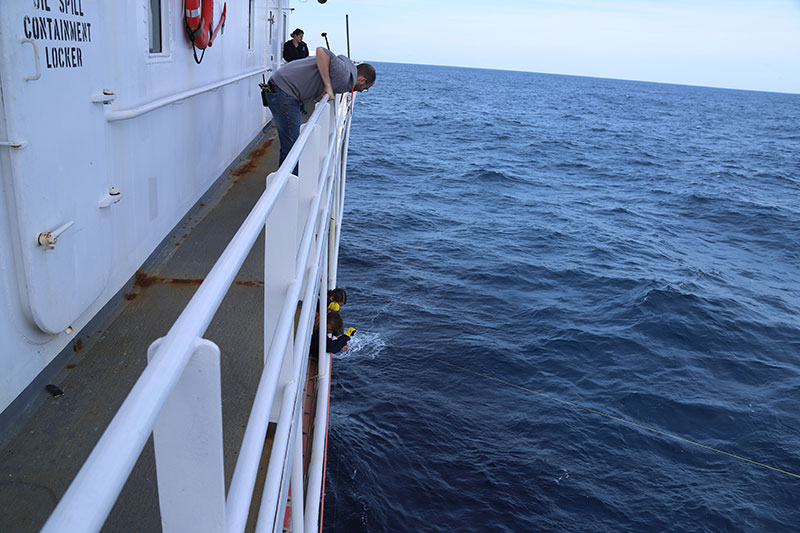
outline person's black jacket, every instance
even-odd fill
[[[326,352],[334,354],[340,352],[350,340],[349,336],[344,334],[334,339],[326,336]],[[318,355],[319,337],[318,329],[315,329],[311,337],[310,354],[315,357]]]
[[[309,51],[307,46],[305,42],[301,41],[299,45],[296,48],[293,43],[293,40],[289,40],[284,44],[283,51],[283,58],[288,62],[299,59],[305,58],[309,56]]]

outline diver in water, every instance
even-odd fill
[[[326,352],[334,354],[339,352],[346,348],[347,344],[356,331],[356,329],[351,327],[337,336],[337,332],[341,332],[343,325],[343,321],[341,315],[336,311],[331,311],[327,313],[327,321],[326,328],[327,332],[326,339]],[[313,334],[312,334],[310,346],[310,355],[317,358],[319,347],[319,316],[315,321]]]
[[[341,307],[346,304],[347,300],[347,295],[345,290],[341,288],[336,288],[329,291],[328,294],[328,311],[339,311]]]

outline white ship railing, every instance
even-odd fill
[[[308,350],[317,300],[321,317],[326,315],[328,284],[336,280],[336,258],[343,203],[345,160],[353,97],[345,94],[334,102],[319,102],[282,166],[268,177],[264,193],[165,337],[154,342],[149,349],[147,366],[43,528],[45,532],[100,531],[151,433],[154,437],[157,478],[163,531],[212,531],[241,532],[245,528],[273,405],[279,393],[280,409],[256,531],[281,531],[290,482],[292,486],[292,532],[318,531],[328,406],[330,358],[320,341],[318,395],[305,505],[303,505],[302,417],[301,398],[307,375]],[[219,347],[202,337],[256,240],[265,225],[265,362],[226,500],[224,478]],[[325,320],[320,320],[320,339],[325,340]],[[295,332],[295,317],[299,300],[302,304]],[[299,177],[290,173],[299,161]],[[296,230],[303,223],[302,235]]]

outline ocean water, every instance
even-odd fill
[[[348,290],[349,302],[342,310],[346,325],[359,328],[348,352],[335,355],[324,514],[325,532],[797,531],[800,516],[800,96],[514,72],[378,63],[378,83],[359,99],[351,134],[346,210],[338,284]]]

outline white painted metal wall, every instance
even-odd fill
[[[261,104],[258,72],[279,64],[284,12],[289,0],[253,0],[252,35],[248,1],[228,1],[226,26],[199,64],[195,64],[183,20],[183,0],[163,0],[163,53],[150,53],[150,1],[125,2],[94,0],[3,0],[0,12],[0,144],[0,215],[0,326],[0,412],[18,395],[127,281],[162,240],[267,122],[268,113]],[[224,2],[215,1],[215,23]]]

